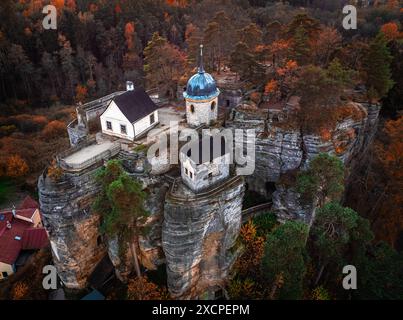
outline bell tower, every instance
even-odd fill
[[[205,72],[203,64],[203,45],[200,45],[200,49],[198,65],[198,72],[190,78],[187,84],[186,90],[183,94],[186,102],[186,115],[187,121],[190,126],[196,127],[203,124],[208,125],[217,119],[218,115],[218,97],[220,93],[219,89],[216,86],[216,82],[210,74]]]

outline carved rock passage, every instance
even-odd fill
[[[99,218],[97,215],[89,214],[92,202],[99,189],[93,178],[94,169],[76,174],[69,174],[60,183],[54,183],[42,175],[38,180],[39,198],[41,212],[43,216],[44,224],[49,233],[52,249],[53,260],[58,272],[59,276],[67,288],[78,289],[85,288],[87,283],[87,279],[93,270],[106,253],[105,245],[101,243],[99,236]]]
[[[206,197],[194,197],[188,201],[166,196],[164,219],[162,230],[162,244],[166,259],[168,280],[168,287],[172,297],[184,299],[189,298],[196,298],[206,290],[221,287],[228,275],[229,270],[236,256],[230,249],[234,246],[241,223],[242,200],[244,192],[244,180],[240,177],[235,182],[216,191]]]

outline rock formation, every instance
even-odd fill
[[[223,287],[229,271],[237,255],[233,249],[241,223],[241,215],[244,186],[243,177],[233,177],[219,187],[204,193],[195,195],[180,182],[166,197],[164,220],[162,231],[162,242],[167,264],[168,286],[173,298],[197,298],[207,290],[213,291]]]
[[[59,276],[67,288],[80,289],[86,286],[88,277],[96,266],[106,253],[106,249],[98,229],[99,225],[99,216],[90,213],[90,209],[95,196],[99,190],[94,178],[94,174],[97,168],[91,168],[77,173],[66,173],[57,183],[47,176],[46,172],[40,176],[38,183],[40,206],[44,224],[49,233],[54,263],[58,271]]]

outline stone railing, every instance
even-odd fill
[[[244,223],[248,221],[248,220],[256,217],[260,214],[265,212],[272,207],[272,202],[269,202],[262,204],[249,208],[246,209],[242,211],[242,222]]]
[[[219,184],[213,188],[209,189],[204,192],[202,192],[189,196],[184,196],[182,195],[177,193],[178,183],[178,181],[182,178],[175,178],[171,186],[171,188],[169,193],[169,197],[172,199],[182,201],[198,199],[198,200],[205,199],[206,199],[212,196],[216,193],[227,188],[240,181],[243,178],[240,176],[233,176],[227,180],[222,183]]]
[[[95,109],[106,102],[107,102],[111,100],[116,96],[121,94],[125,92],[126,91],[118,91],[100,98],[96,100],[91,101],[80,106],[79,107],[81,110],[88,111],[95,108]]]

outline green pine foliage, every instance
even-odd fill
[[[263,273],[270,287],[276,286],[274,297],[280,299],[301,299],[303,295],[303,280],[306,272],[305,253],[305,241],[308,230],[306,224],[299,222],[290,222],[290,221],[275,228],[273,232],[268,235],[266,240],[265,253],[262,263]],[[276,283],[279,276],[282,280],[282,286]]]
[[[326,153],[322,153],[310,161],[308,170],[299,172],[297,179],[297,189],[299,193],[301,193],[304,198],[311,201],[316,197],[318,200],[321,207],[326,199],[334,200],[338,200],[344,191],[344,166],[342,162],[339,158],[330,155]]]
[[[387,41],[383,33],[379,33],[375,39],[370,44],[368,51],[364,57],[363,66],[363,70],[366,76],[366,82],[369,98],[374,99],[379,99],[385,97],[394,84],[392,78],[391,67],[392,57],[389,49],[387,45]]]

